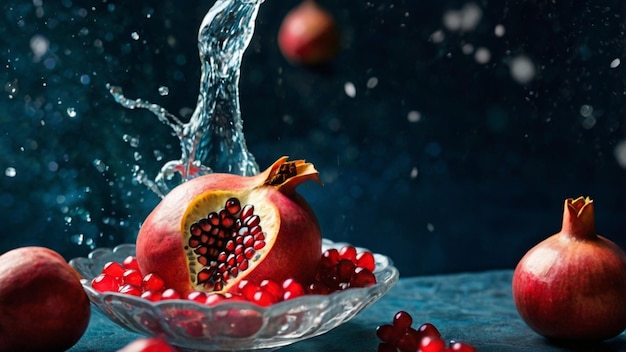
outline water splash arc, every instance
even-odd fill
[[[263,0],[218,0],[205,15],[198,33],[198,46],[201,65],[201,75],[199,93],[196,108],[187,123],[157,104],[141,99],[133,100],[125,97],[121,86],[106,85],[110,93],[119,104],[128,109],[146,109],[158,117],[159,121],[170,127],[179,140],[181,148],[181,160],[172,160],[165,163],[153,181],[140,169],[133,170],[135,179],[162,197],[178,184],[198,176],[214,172],[224,172],[248,176],[259,173],[259,168],[253,156],[247,148],[244,135],[239,99],[239,87],[240,69],[243,55],[251,40],[259,8]]]

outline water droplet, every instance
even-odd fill
[[[489,62],[491,58],[491,54],[490,50],[484,47],[480,47],[475,51],[474,56],[475,60],[480,64],[485,64]]]
[[[579,111],[582,117],[588,117],[592,115],[593,113],[593,108],[591,105],[585,104],[581,106]]]
[[[417,111],[410,111],[407,116],[407,119],[408,121],[413,123],[418,122],[421,120],[421,114]]]
[[[376,77],[373,77],[369,78],[366,84],[366,87],[370,89],[375,88],[377,86],[378,82],[378,78]]]
[[[536,74],[536,70],[535,65],[528,57],[524,56],[519,56],[512,59],[510,63],[510,71],[512,78],[520,84],[524,84],[528,83],[533,80]]]
[[[506,31],[506,30],[504,26],[505,25],[500,24],[496,25],[494,29],[494,33],[497,37],[501,37],[505,35]]]
[[[344,85],[344,90],[346,95],[352,98],[354,98],[356,95],[356,89],[355,85],[351,82],[346,82]]]
[[[137,41],[137,39],[138,41],[140,37],[138,33],[137,32],[133,32],[132,31],[131,36],[132,39]]]
[[[169,88],[165,86],[162,86],[158,88],[158,93],[162,96],[167,96],[169,93]]]
[[[71,118],[73,118],[77,116],[77,113],[74,107],[68,107],[66,111],[67,115]]]
[[[613,68],[617,68],[621,63],[621,60],[618,58],[614,58],[616,59],[612,60],[610,64],[610,68],[615,69]]]
[[[626,169],[626,140],[621,140],[615,147],[614,151],[614,155],[619,166],[620,166],[625,169]]]
[[[15,168],[13,167],[7,167],[5,170],[5,176],[10,177],[15,177],[17,173]]]
[[[413,167],[410,173],[410,178],[412,179],[416,179],[418,175],[418,169],[417,167]]]

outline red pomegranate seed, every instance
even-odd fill
[[[426,337],[422,338],[419,346],[421,352],[441,352],[445,349],[446,345],[446,343],[443,339],[429,336],[424,336]]]
[[[238,292],[247,300],[252,301],[254,295],[259,289],[258,285],[255,284],[247,280],[243,280],[238,283]]]
[[[352,277],[350,281],[350,287],[365,287],[370,286],[376,284],[376,278],[374,274],[370,271],[366,269],[361,267],[357,267],[354,271],[354,275]]]
[[[210,294],[208,294],[204,303],[212,306],[226,300],[226,299],[223,295],[214,293]]]
[[[322,254],[321,263],[322,269],[327,269],[335,266],[339,260],[339,253],[337,249],[332,248],[327,250]]]
[[[309,294],[313,294],[326,295],[333,292],[333,290],[328,287],[324,284],[320,282],[315,282],[311,284],[307,287],[307,291]]]
[[[397,352],[397,351],[396,347],[392,345],[387,343],[382,342],[378,344],[377,352]]]
[[[121,278],[124,273],[125,269],[119,263],[115,262],[107,262],[103,267],[102,273],[107,274],[117,279]]]
[[[392,324],[397,327],[402,328],[409,328],[412,324],[412,316],[408,313],[405,311],[398,311],[393,318]]]
[[[119,293],[121,293],[136,296],[141,296],[142,292],[141,288],[137,286],[130,284],[125,284],[121,286],[120,286],[118,290]]]
[[[238,199],[233,197],[233,198],[228,199],[225,204],[225,208],[228,212],[229,214],[234,215],[238,213],[241,209],[241,205],[239,200]]]
[[[207,299],[207,295],[205,292],[199,291],[195,291],[188,294],[187,299],[190,300],[195,301],[199,303],[205,303]]]
[[[132,256],[128,256],[123,260],[122,265],[124,268],[125,269],[133,269],[139,271],[139,266],[136,257]]]
[[[418,336],[416,331],[410,328],[404,328],[404,332],[400,338],[397,341],[395,346],[402,352],[416,352],[419,348],[420,340]]]
[[[106,274],[100,274],[93,279],[91,283],[92,287],[97,291],[102,293],[111,291],[113,292],[117,292],[119,288],[118,282],[116,278],[110,275]]]
[[[284,293],[282,286],[275,282],[276,281],[266,279],[261,282],[259,286],[259,289],[266,292],[270,294],[274,297],[276,302],[277,301],[283,297],[283,293]]]
[[[463,342],[461,342],[451,341],[448,350],[452,351],[461,352],[477,352],[477,350],[475,347]]]
[[[256,292],[255,292],[251,300],[250,301],[261,306],[268,306],[273,304],[277,302],[277,298],[267,291],[260,290]]]
[[[398,328],[393,326],[389,324],[385,324],[377,327],[376,332],[377,337],[382,341],[389,344],[395,346],[397,342],[404,333],[404,329]]]
[[[148,273],[142,280],[142,285],[141,283],[142,288],[146,291],[155,291],[160,292],[164,290],[165,286],[163,279],[162,279],[157,275],[153,273]]]
[[[356,264],[356,260],[357,252],[355,247],[353,246],[348,245],[343,247],[339,250],[339,257],[342,259],[347,259],[351,261]]]
[[[150,301],[155,302],[160,301],[162,297],[162,295],[160,292],[152,291],[144,291],[141,295],[141,297]]]
[[[143,279],[139,271],[132,269],[127,269],[122,276],[123,284],[129,284],[140,287],[142,286],[142,279]]]
[[[240,214],[240,218],[244,220],[248,218],[253,215],[254,211],[254,206],[251,204],[246,204],[242,209]]]
[[[358,267],[362,267],[372,272],[375,270],[375,260],[374,256],[371,252],[365,251],[358,253],[356,257],[356,264]]]
[[[176,290],[169,288],[167,289],[165,289],[162,293],[162,298],[163,300],[172,299],[180,299],[181,297],[180,292],[179,294]]]
[[[441,338],[441,335],[437,328],[432,324],[430,323],[423,323],[417,330],[418,333],[421,339],[425,337],[437,338]]]
[[[287,300],[299,297],[305,294],[305,291],[303,286],[293,278],[289,278],[283,282],[282,286],[284,293],[282,299]]]
[[[337,277],[338,281],[343,282],[350,282],[350,280],[353,274],[355,267],[355,265],[353,261],[346,259],[340,259],[336,266],[337,266]]]

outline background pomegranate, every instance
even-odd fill
[[[184,183],[172,190],[146,219],[140,229],[137,239],[137,261],[142,274],[155,273],[163,279],[166,287],[173,288],[184,296],[195,290],[208,292],[236,290],[237,283],[245,278],[257,284],[266,279],[281,282],[291,277],[301,282],[308,282],[312,280],[321,257],[321,236],[316,217],[306,202],[295,190],[296,186],[307,180],[319,180],[317,171],[312,164],[299,160],[288,162],[284,156],[262,173],[252,177],[217,173],[200,177]]]
[[[284,19],[279,30],[278,39],[279,48],[285,57],[293,63],[309,65],[317,65],[325,63],[334,57],[339,50],[340,42],[340,35],[339,30],[332,15],[321,7],[313,0],[304,0],[301,4],[289,12]]]
[[[61,255],[49,249],[41,247],[22,247],[5,253],[0,256],[0,351],[18,351],[22,352],[41,351],[64,351],[74,345],[84,333],[88,325],[90,317],[90,303],[82,287],[77,273],[69,266]]]
[[[589,197],[565,200],[562,228],[560,232],[546,239],[534,247],[521,259],[514,272],[512,287],[514,300],[519,314],[528,325],[539,334],[551,339],[574,340],[602,340],[616,336],[626,328],[626,255],[622,249],[606,238],[595,234],[593,202]]]

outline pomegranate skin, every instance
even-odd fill
[[[304,0],[300,5],[290,11],[284,19],[279,30],[278,37],[278,41],[279,47],[283,55],[292,63],[307,65],[319,65],[327,62],[335,56],[339,50],[340,44],[340,37],[339,30],[332,15],[322,8],[313,0]]]
[[[567,199],[565,205],[562,230],[541,242],[525,254],[516,267],[513,278],[512,289],[515,305],[521,317],[533,330],[549,339],[573,341],[577,340],[598,341],[608,339],[616,336],[626,329],[626,255],[622,249],[607,238],[595,234],[593,219],[593,204],[590,198]]]
[[[23,351],[27,352],[46,351],[64,351],[73,346],[83,335],[88,325],[91,313],[89,301],[81,285],[78,274],[67,263],[63,257],[54,251],[43,247],[22,247],[7,252],[0,256],[0,351]]]
[[[310,281],[314,275],[321,256],[321,238],[319,226],[313,211],[303,198],[294,191],[297,184],[288,183],[278,187],[264,184],[275,170],[287,160],[285,156],[262,173],[251,177],[217,173],[199,177],[186,182],[173,189],[148,216],[140,228],[136,243],[136,256],[142,274],[157,273],[165,282],[167,287],[171,287],[185,296],[198,289],[192,282],[188,259],[185,253],[181,224],[188,207],[198,196],[207,193],[247,194],[251,192],[262,194],[265,202],[272,203],[278,213],[279,225],[279,235],[269,253],[253,268],[238,278],[259,282],[267,277],[279,282],[291,277],[306,282]],[[318,179],[316,174],[303,176],[304,180],[309,179]]]

